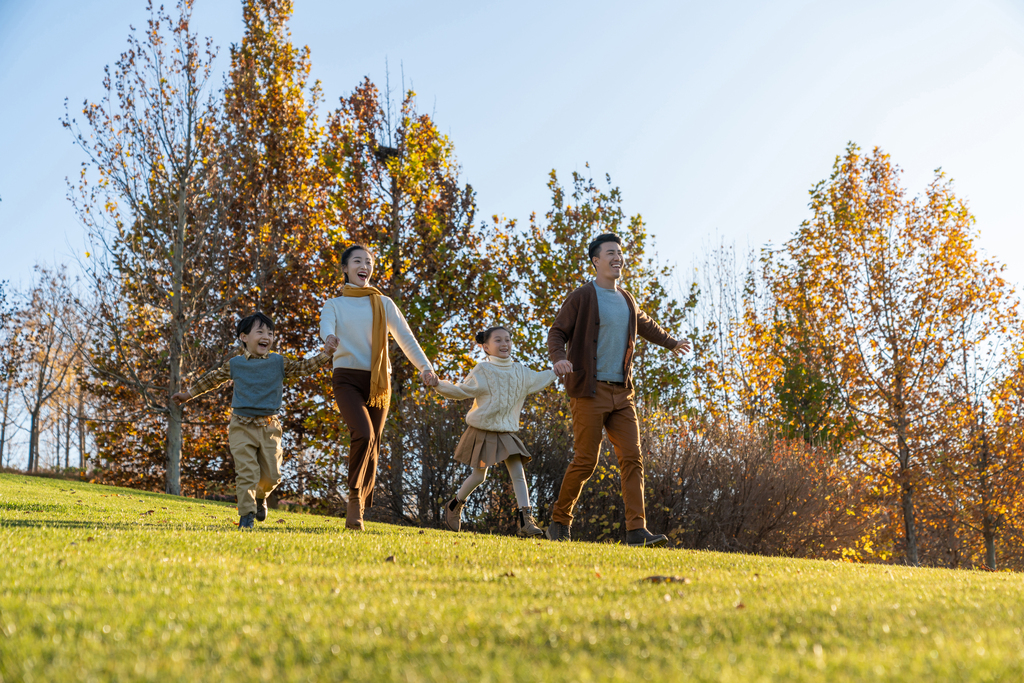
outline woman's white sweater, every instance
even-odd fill
[[[339,343],[333,357],[333,367],[371,371],[373,315],[370,297],[340,297],[330,298],[325,304],[320,315],[320,334],[323,341],[332,334],[339,338]],[[381,296],[387,320],[388,330],[406,356],[419,371],[432,366],[416,340],[406,320],[393,301],[388,296]]]
[[[556,377],[552,370],[534,371],[510,359],[488,356],[486,361],[477,364],[462,383],[456,384],[442,379],[436,388],[439,393],[450,399],[474,399],[473,405],[466,417],[467,424],[481,430],[500,432],[517,432],[519,428],[519,418],[526,396],[539,391],[551,384]]]

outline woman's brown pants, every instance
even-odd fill
[[[348,481],[350,501],[354,495],[359,502],[359,510],[372,505],[380,442],[388,408],[374,408],[367,405],[370,393],[371,379],[370,371],[341,368],[334,368],[332,378],[333,393],[341,416],[350,433],[350,446],[348,468]],[[361,515],[358,523],[361,529]],[[354,508],[350,503],[349,510]]]

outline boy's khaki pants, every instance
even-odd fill
[[[236,492],[239,516],[244,516],[255,511],[257,498],[263,499],[277,487],[281,481],[282,451],[281,447],[282,429],[278,419],[275,415],[263,425],[241,423],[237,416],[232,416],[228,431],[229,445],[234,460],[236,473]]]

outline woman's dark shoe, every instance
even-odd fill
[[[655,547],[665,545],[669,539],[663,534],[654,535],[645,528],[627,531],[626,541],[628,546],[637,547]]]
[[[555,521],[552,521],[545,534],[548,539],[552,541],[571,541],[571,525],[565,525]]]
[[[518,524],[517,535],[525,537],[531,537],[544,535],[544,530],[538,526],[532,512],[532,507],[524,506],[517,511]]]
[[[255,520],[261,522],[265,521],[268,513],[267,508],[267,503],[266,498],[256,498],[256,505]]]
[[[445,525],[451,530],[457,532],[461,530],[461,512],[466,502],[461,502],[454,496],[442,509],[442,515]]]

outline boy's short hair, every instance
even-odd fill
[[[598,254],[603,243],[613,242],[621,246],[622,242],[618,235],[611,233],[606,233],[600,235],[590,242],[588,249],[588,256],[591,263]]]
[[[236,339],[244,334],[249,334],[257,321],[272,331],[274,330],[274,323],[268,316],[261,312],[256,312],[239,320],[236,326]]]

